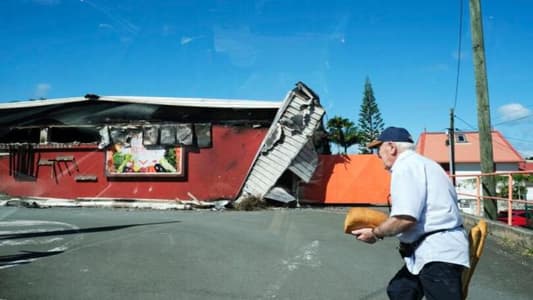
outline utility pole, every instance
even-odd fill
[[[481,7],[480,0],[469,0],[470,12],[473,58],[476,86],[477,108],[480,148],[481,169],[482,173],[491,173],[495,172],[490,118],[490,110],[486,69],[482,20],[481,15]],[[495,176],[482,176],[483,196],[495,196]],[[496,219],[497,211],[497,202],[493,199],[487,199],[483,201],[485,215],[490,219]]]
[[[448,131],[449,150],[450,154],[449,170],[453,185],[455,186],[456,184],[455,171],[455,144],[454,123],[454,110],[452,107],[450,110],[450,127]]]

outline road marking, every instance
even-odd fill
[[[307,266],[309,267],[316,268],[321,266],[321,261],[317,257],[319,245],[319,241],[316,240],[305,246],[299,249],[298,254],[291,258],[287,260],[282,260],[282,265],[286,267],[288,271],[283,270],[282,273],[274,283],[270,284],[266,291],[261,299],[273,299],[277,298],[277,294],[281,288],[287,281],[288,276],[293,272],[303,266]]]
[[[71,245],[81,239],[83,239],[83,235],[76,235],[69,239],[61,237],[46,237],[46,233],[57,232],[58,235],[61,235],[61,231],[70,230],[77,230],[80,228],[75,225],[67,223],[54,221],[34,220],[13,220],[11,221],[0,221],[0,238],[2,239],[0,246],[3,253],[15,252],[14,258],[19,254],[24,258],[24,253],[28,253],[29,258],[3,262],[0,263],[0,269],[4,269],[30,263],[47,256],[57,254],[68,250]],[[37,254],[45,254],[39,257],[31,257],[32,251],[27,249],[21,250],[21,246],[34,246],[38,249]],[[43,245],[49,245],[53,248],[46,250],[41,250]]]
[[[6,240],[0,243],[0,247],[5,246],[11,246],[30,245],[39,245],[52,243],[57,242],[63,240],[63,238],[53,238],[46,240],[38,241],[31,239],[17,241],[13,240]]]

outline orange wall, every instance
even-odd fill
[[[104,152],[95,148],[82,148],[47,150],[42,152],[41,158],[51,158],[61,155],[74,155],[80,169],[79,173],[74,170],[73,165],[69,163],[70,176],[62,163],[62,169],[56,168],[58,172],[58,182],[51,178],[50,167],[41,167],[36,181],[15,181],[13,177],[8,175],[9,161],[7,156],[0,158],[0,191],[15,196],[35,196],[65,198],[88,197],[142,198],[165,199],[191,199],[189,193],[202,200],[232,199],[236,197],[243,180],[268,129],[264,128],[255,129],[213,125],[212,130],[212,148],[199,149],[185,152],[185,177],[178,179],[155,179],[141,180],[137,179],[121,180],[108,180],[104,171]],[[79,174],[97,175],[97,182],[76,182],[74,177]]]
[[[301,202],[332,204],[375,204],[382,205],[387,204],[387,199],[389,194],[390,174],[385,170],[381,161],[376,155],[321,155],[319,158],[319,164],[309,184],[301,184]]]

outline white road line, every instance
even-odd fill
[[[14,220],[10,221],[0,221],[0,235],[6,237],[0,242],[0,247],[7,248],[10,250],[19,252],[20,246],[36,245],[38,246],[50,244],[53,248],[38,252],[59,252],[68,250],[71,245],[78,242],[78,240],[83,239],[83,235],[73,235],[72,238],[66,239],[62,237],[49,237],[39,236],[40,233],[56,232],[60,235],[61,231],[70,230],[79,230],[78,226],[67,223],[54,221],[34,220]],[[0,265],[0,269],[4,269],[33,262],[41,258],[31,258],[13,261]],[[30,235],[35,234],[33,238],[17,239],[17,235],[23,235],[26,234]]]
[[[10,240],[10,239],[0,242],[0,247],[5,246],[10,246],[31,245],[40,245],[52,243],[61,241],[64,238],[52,238],[45,240],[37,241],[33,239],[19,240]]]

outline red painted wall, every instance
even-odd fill
[[[33,196],[63,198],[90,197],[138,198],[182,200],[190,200],[188,193],[201,200],[234,199],[236,196],[263,139],[268,129],[264,128],[253,129],[219,125],[212,125],[212,147],[186,151],[184,164],[186,169],[185,177],[178,179],[156,179],[140,180],[136,179],[122,180],[108,180],[105,174],[104,167],[105,152],[94,148],[81,147],[69,149],[46,150],[41,153],[41,158],[53,158],[59,155],[73,155],[79,167],[78,173],[72,163],[68,163],[69,170],[61,162],[61,168],[55,168],[58,172],[57,183],[51,175],[50,167],[41,167],[36,181],[16,181],[9,173],[9,158],[5,156],[0,158],[0,191],[15,196]],[[74,177],[79,174],[97,175],[97,182],[76,182]]]

